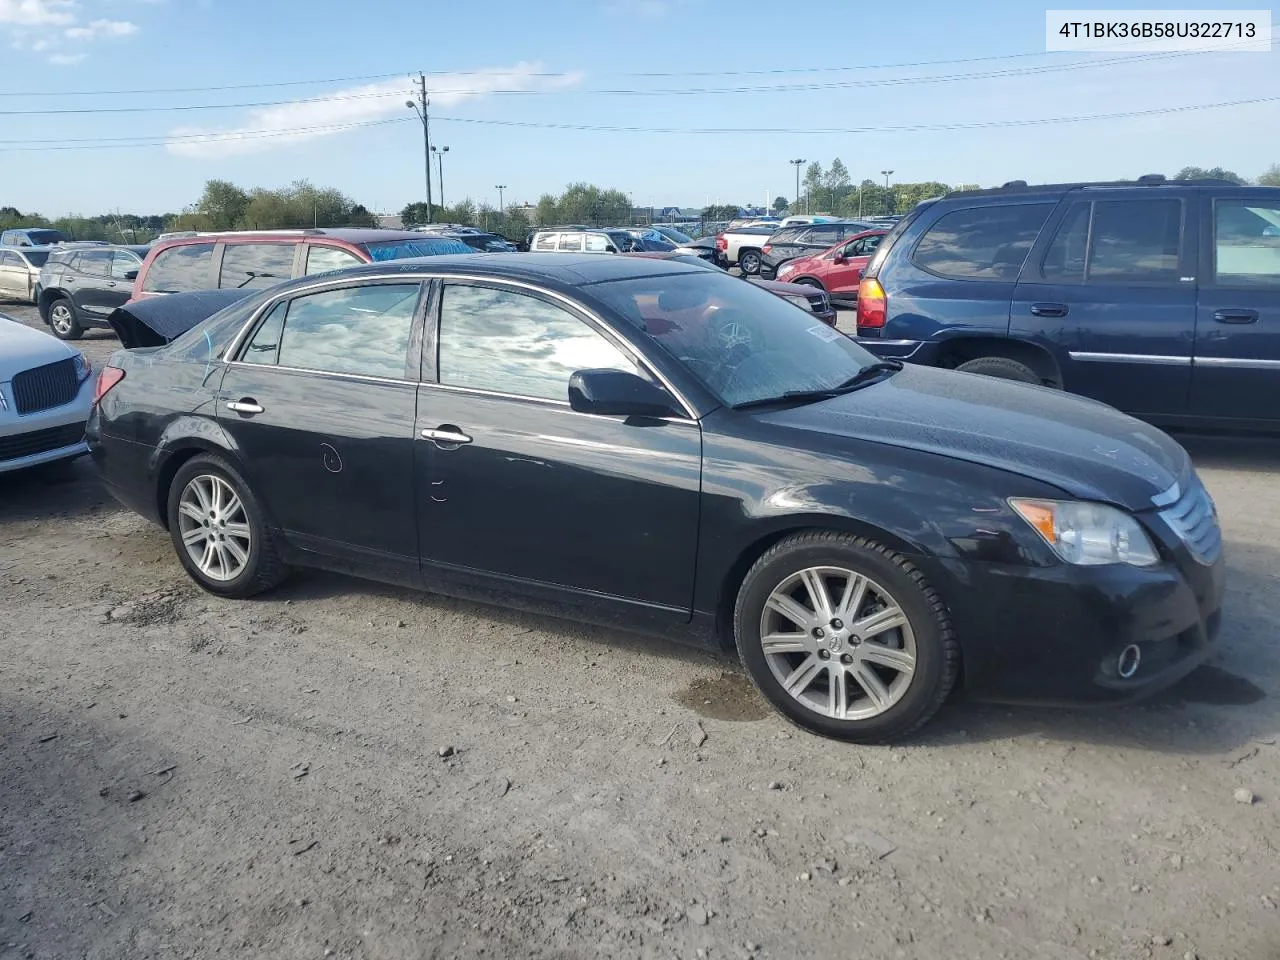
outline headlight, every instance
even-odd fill
[[[785,273],[789,273],[795,271],[795,266],[791,264],[785,264],[778,269],[778,275],[781,275]]]
[[[74,358],[74,364],[78,382],[83,383],[92,374],[92,364],[85,354],[78,352]]]
[[[1140,566],[1155,565],[1159,559],[1152,542],[1138,522],[1129,514],[1105,505],[1087,502],[1020,499],[1009,499],[1010,506],[1033,527],[1046,543],[1066,562],[1078,565],[1094,565],[1124,563]]]
[[[807,298],[799,296],[794,296],[788,295],[781,298],[803,309],[808,313],[811,309],[810,304]]]

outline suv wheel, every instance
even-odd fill
[[[760,272],[761,264],[761,256],[758,251],[750,250],[740,252],[738,263],[740,269],[743,275],[749,276],[756,275]]]
[[[866,538],[831,531],[799,534],[780,541],[759,558],[744,579],[734,610],[734,631],[739,654],[755,686],[781,712],[799,726],[828,737],[862,743],[886,742],[906,736],[930,720],[950,692],[959,670],[959,650],[944,603],[918,570],[905,558]]]
[[[52,301],[48,310],[50,328],[56,337],[63,340],[78,340],[84,332],[73,304],[67,297],[59,297]]]
[[[1005,357],[991,356],[970,360],[956,367],[958,371],[988,376],[1030,384],[1043,385],[1044,381],[1037,373],[1028,366],[1018,361]]]

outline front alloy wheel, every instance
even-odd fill
[[[833,738],[866,743],[886,742],[906,736],[927,722],[946,699],[958,673],[959,651],[943,601],[909,560],[872,540],[832,531],[816,531],[787,537],[762,554],[745,577],[735,605],[734,628],[739,655],[757,688],[783,714],[804,728]]]

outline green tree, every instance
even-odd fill
[[[234,228],[241,220],[250,202],[250,197],[241,189],[228,181],[215,179],[206,182],[203,193],[197,204],[198,211],[206,218],[210,230],[226,230]]]
[[[772,211],[776,214],[780,214],[788,209],[789,205],[789,202],[785,196],[777,196],[774,201],[772,207]]]
[[[837,157],[832,162],[830,166],[821,178],[822,186],[820,208],[826,211],[834,213],[851,188],[850,178],[847,169],[841,160]]]
[[[1220,167],[1216,167],[1208,169],[1192,166],[1188,166],[1181,169],[1175,176],[1174,180],[1215,179],[1227,180],[1237,184],[1246,184],[1246,180],[1234,172]]]
[[[1256,182],[1260,185],[1267,186],[1280,186],[1280,163],[1273,163],[1265,172],[1258,177]]]
[[[823,176],[821,164],[817,160],[809,163],[803,176],[801,187],[801,194],[796,202],[812,210],[819,201],[819,195],[823,185]],[[807,197],[808,202],[804,203]]]
[[[709,221],[725,221],[734,219],[738,217],[741,209],[738,205],[728,204],[715,204],[705,208],[702,212],[703,219]]]

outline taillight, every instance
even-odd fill
[[[125,371],[119,368],[108,366],[101,369],[95,384],[93,403],[96,406],[106,394],[125,377]]]
[[[868,278],[861,281],[858,289],[856,323],[858,328],[880,328],[885,325],[887,312],[887,299],[883,288],[876,278]]]
[[[717,250],[722,251],[727,250],[727,239],[722,235],[718,235],[715,240],[715,246]]]
[[[770,244],[765,244],[762,248],[762,253],[767,254],[771,251],[772,248]]]

